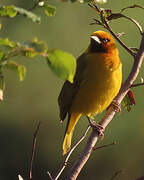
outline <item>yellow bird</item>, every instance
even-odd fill
[[[113,38],[106,32],[102,31],[96,31],[91,35],[90,40],[90,44],[88,48],[77,60],[77,66],[76,73],[74,79],[74,83],[70,83],[69,81],[65,81],[59,96],[58,100],[60,111],[60,117],[61,121],[65,121],[64,120],[68,114],[68,120],[64,138],[63,145],[63,155],[67,153],[70,149],[72,136],[74,128],[81,115],[85,115],[91,117],[96,115],[101,112],[108,107],[114,98],[118,93],[120,89],[122,81],[122,65],[119,57],[119,53]]]

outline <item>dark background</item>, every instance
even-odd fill
[[[31,152],[33,133],[39,120],[43,121],[38,135],[34,161],[33,174],[35,180],[45,180],[49,178],[46,172],[49,171],[53,174],[57,171],[63,159],[61,151],[62,142],[66,124],[60,124],[58,116],[58,111],[57,98],[61,88],[63,81],[59,79],[51,72],[43,58],[39,57],[32,59],[17,57],[14,60],[27,66],[27,74],[24,82],[19,82],[17,75],[11,71],[5,72],[6,80],[6,88],[4,97],[4,101],[0,103],[0,180],[15,180],[20,173],[24,179],[28,176],[29,163]],[[119,179],[128,180],[134,180],[144,174],[144,102],[143,97],[144,87],[134,88],[136,104],[129,113],[123,110],[121,114],[117,114],[114,119],[108,127],[105,133],[105,137],[103,141],[99,141],[98,145],[108,144],[116,141],[117,145],[95,151],[90,158],[80,175],[78,179],[88,180],[87,179],[109,180],[116,171],[122,169],[123,171]],[[87,48],[89,41],[89,37],[92,32],[103,28],[96,25],[91,26],[92,18],[96,17],[96,13],[87,4],[73,3],[65,3],[58,0],[47,1],[57,7],[57,12],[55,17],[46,17],[43,12],[39,10],[33,11],[42,16],[42,21],[40,25],[32,23],[31,21],[21,16],[19,16],[13,19],[3,18],[2,21],[3,26],[0,32],[2,38],[7,37],[11,40],[23,42],[38,37],[39,40],[45,40],[48,44],[48,48],[58,48],[71,53],[77,58]],[[128,46],[134,47],[138,47],[140,40],[140,35],[136,27],[131,23],[124,19],[113,21],[111,25],[115,32],[124,32],[127,34],[121,38]],[[136,3],[144,6],[144,0],[130,0],[124,1],[108,0],[108,3],[100,6],[112,9],[114,12],[118,12],[122,8]],[[133,60],[129,54],[119,46],[120,55],[123,65],[123,79],[124,81],[130,71]],[[144,28],[144,11],[141,9],[128,9],[125,14],[136,19]],[[73,143],[82,135],[89,122],[84,118],[80,119],[74,132]],[[0,4],[13,4],[20,7],[29,8],[33,5],[33,1],[25,0],[2,0]],[[69,165],[62,176],[64,176],[70,167],[77,158],[86,141],[84,141],[76,150],[71,157]],[[144,65],[136,82],[140,82],[140,77],[144,75]],[[97,121],[101,116],[96,116]]]

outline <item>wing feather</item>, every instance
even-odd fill
[[[83,53],[77,60],[77,64],[76,73],[74,79],[74,83],[70,83],[69,81],[65,81],[62,88],[58,98],[58,102],[60,111],[60,120],[63,121],[64,121],[65,118],[67,114],[68,113],[72,103],[73,98],[74,98],[77,93],[77,91],[78,91],[81,84],[84,78],[84,72],[86,65],[86,53]]]

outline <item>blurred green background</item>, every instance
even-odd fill
[[[33,133],[40,119],[42,124],[38,135],[33,168],[33,176],[35,180],[45,180],[49,178],[46,172],[49,171],[53,174],[58,170],[63,159],[61,151],[62,142],[66,123],[60,124],[58,116],[59,112],[57,102],[57,98],[62,87],[63,81],[57,78],[49,69],[44,59],[38,57],[32,60],[26,58],[19,57],[12,59],[27,66],[27,74],[24,82],[19,82],[17,75],[12,72],[5,72],[6,82],[6,89],[4,97],[4,101],[0,103],[0,180],[10,180],[17,179],[18,174],[21,174],[23,178],[27,178],[31,152]],[[144,174],[144,107],[144,102],[143,97],[144,87],[134,88],[136,104],[129,113],[123,110],[121,114],[117,114],[114,119],[108,127],[105,133],[105,137],[103,141],[99,141],[98,145],[108,144],[116,141],[117,145],[97,150],[92,154],[89,160],[77,179],[104,180],[110,180],[115,172],[122,169],[123,173],[116,179],[129,180],[134,180]],[[49,3],[56,6],[57,10],[55,17],[48,17],[40,10],[33,11],[42,17],[42,24],[35,24],[23,17],[19,16],[13,19],[3,18],[1,21],[3,25],[1,32],[1,37],[7,37],[11,40],[23,42],[38,37],[39,40],[45,40],[48,44],[48,48],[58,48],[71,53],[77,58],[87,47],[89,42],[89,37],[92,32],[103,28],[96,25],[89,25],[97,14],[87,4],[73,3],[65,3],[58,0],[48,0]],[[140,35],[136,27],[131,23],[124,19],[120,19],[112,22],[112,26],[115,32],[124,32],[127,34],[121,38],[128,46],[135,47],[139,47]],[[114,12],[118,12],[122,8],[130,5],[137,4],[144,6],[144,0],[129,0],[125,1],[107,0],[109,2],[99,7],[111,8]],[[125,79],[130,71],[133,60],[127,52],[118,45],[120,51],[120,55],[123,65],[123,79]],[[85,118],[81,118],[77,125],[74,132],[73,143],[76,142],[83,133],[89,122]],[[141,9],[128,9],[125,14],[136,19],[144,28],[144,11]],[[20,7],[29,8],[33,5],[34,1],[24,0],[1,0],[1,4],[13,4]],[[68,166],[60,179],[64,179],[67,172],[70,167],[77,158],[85,144],[86,139],[72,155]],[[144,75],[143,66],[136,82],[140,82],[140,77]],[[99,115],[96,119],[97,121],[100,117]]]

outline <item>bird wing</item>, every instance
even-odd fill
[[[65,118],[67,114],[68,113],[72,103],[73,98],[74,98],[77,93],[77,90],[78,92],[80,86],[84,79],[84,72],[86,68],[85,69],[86,65],[86,55],[87,57],[86,53],[83,53],[77,60],[77,66],[75,75],[74,80],[74,82],[72,83],[68,82],[70,81],[65,81],[58,98],[58,102],[60,111],[60,120],[63,121],[64,121]]]

